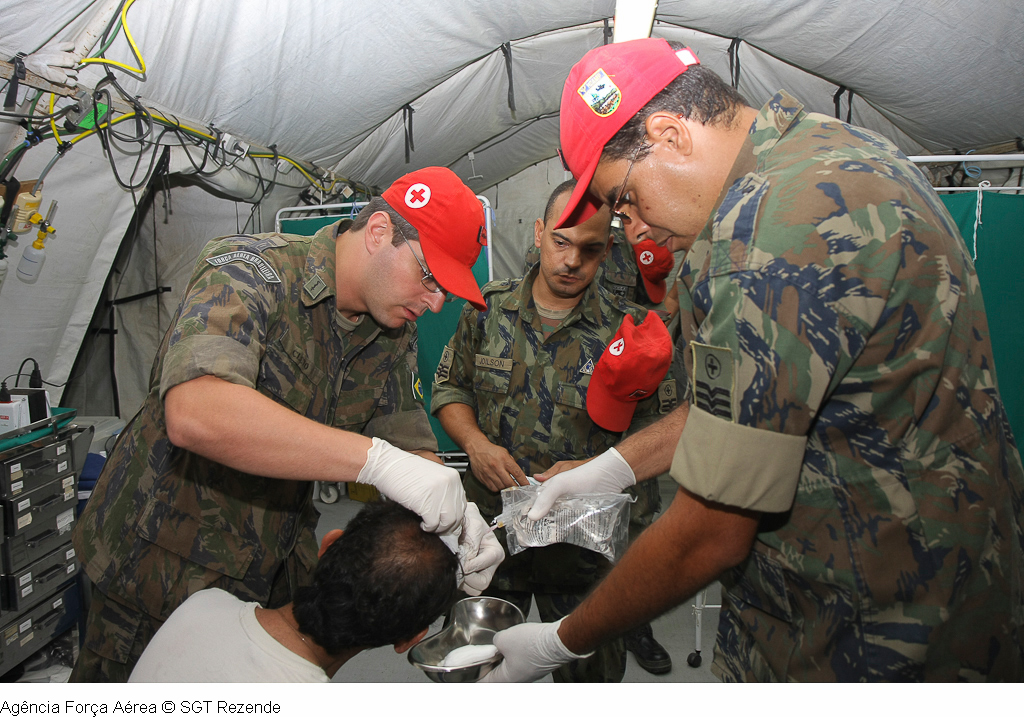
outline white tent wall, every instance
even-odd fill
[[[258,231],[261,224],[264,230],[273,231],[273,216],[279,208],[296,203],[296,192],[292,188],[282,187],[269,194],[261,204],[262,223],[250,218],[252,205],[217,196],[201,186],[177,183],[165,191],[158,191],[141,220],[123,276],[114,280],[115,298],[136,295],[160,286],[170,286],[172,291],[116,307],[116,344],[115,366],[118,394],[122,417],[127,419],[140,408],[148,391],[151,368],[156,351],[182,298],[182,293],[193,272],[197,256],[207,242],[219,236]]]
[[[523,170],[507,180],[483,192],[490,202],[495,215],[492,231],[492,270],[494,280],[520,276],[522,273],[526,251],[534,243],[534,221],[542,216],[551,192],[570,175],[563,169],[560,160],[556,157]]]
[[[0,366],[4,376],[16,371],[24,358],[33,357],[38,361],[44,380],[61,385],[67,380],[125,230],[134,212],[132,197],[118,188],[98,144],[84,146],[59,161],[45,182],[42,211],[46,212],[53,198],[59,201],[54,223],[57,232],[46,240],[46,259],[37,282],[30,285],[15,279],[15,269],[25,247],[35,239],[35,231],[20,235],[16,243],[8,243],[10,272],[0,294]],[[19,175],[27,179],[35,178],[53,155],[49,152],[29,152],[19,169]],[[135,162],[128,157],[118,157],[119,172],[129,175]],[[52,401],[60,402],[62,387],[49,387]]]

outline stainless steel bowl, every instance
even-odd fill
[[[450,683],[475,682],[492,670],[503,658],[498,654],[482,662],[458,667],[443,667],[439,665],[448,653],[455,649],[468,645],[493,645],[493,636],[497,632],[524,622],[525,618],[519,608],[507,601],[490,597],[472,597],[461,600],[453,608],[451,622],[443,630],[425,639],[409,650],[408,660],[435,682]]]

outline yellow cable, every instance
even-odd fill
[[[138,73],[144,76],[146,72],[146,66],[143,58],[129,30],[126,18],[128,9],[134,4],[135,0],[128,0],[122,8],[121,17],[121,22],[125,36],[140,67],[134,68],[120,62],[103,58],[86,58],[80,61],[80,64],[101,64],[114,66],[133,73]]]
[[[317,180],[313,177],[299,164],[290,158],[286,156],[278,154],[277,158],[285,161],[298,169],[309,181],[314,187],[323,192],[330,192],[338,181],[337,178],[332,181],[330,187],[325,188],[320,185]],[[256,158],[274,158],[274,154],[250,153],[250,156]]]
[[[50,123],[51,129],[59,147],[63,142],[57,128],[55,120],[53,116],[54,112],[55,99],[56,97],[55,93],[51,93],[51,96],[49,104]]]
[[[211,141],[216,141],[216,137],[194,128],[182,124],[175,120],[170,120],[156,113],[150,112],[151,117],[172,127],[178,128]]]
[[[135,116],[135,111],[130,113],[127,113],[115,119],[102,123],[95,128],[82,133],[68,141],[74,144],[85,138],[94,134],[100,129],[108,127],[126,120]]]

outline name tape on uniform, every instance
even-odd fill
[[[513,366],[513,360],[510,358],[491,357],[486,355],[476,354],[475,361],[475,367],[481,368],[510,371]]]

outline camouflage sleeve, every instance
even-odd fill
[[[208,374],[236,384],[255,387],[261,358],[264,352],[268,319],[279,301],[280,283],[268,283],[250,264],[235,262],[213,267],[206,259],[226,248],[222,242],[209,243],[197,261],[193,275],[183,297],[177,322],[169,339],[160,380],[161,398],[173,386]]]
[[[408,346],[404,356],[397,359],[383,390],[388,398],[386,405],[379,405],[364,431],[364,435],[379,437],[404,450],[419,450],[438,451],[438,445],[425,412],[421,379],[418,372],[418,334],[416,325],[412,323],[405,328],[410,334]]]
[[[825,300],[828,290],[827,267],[815,267],[812,280],[796,262],[772,261],[776,255],[813,240],[814,226],[795,227],[778,217],[760,215],[768,188],[757,176],[747,175],[732,186],[711,225],[710,277],[693,285],[691,301],[707,312],[684,355],[692,399],[691,411],[675,454],[671,475],[689,490],[711,500],[765,512],[786,511],[791,505],[800,475],[808,433],[838,365],[845,360],[841,346],[858,332],[837,310],[835,301]],[[842,287],[831,286],[831,297],[837,297]]]
[[[475,357],[479,344],[479,334],[476,328],[477,322],[482,318],[480,313],[467,302],[460,317],[456,330],[443,351],[432,385],[431,412],[434,416],[442,406],[457,402],[467,404],[475,409],[477,405],[473,381],[475,366]]]

